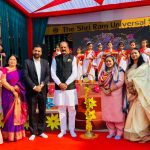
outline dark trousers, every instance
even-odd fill
[[[45,126],[45,119],[46,105],[46,101],[47,97],[46,94],[40,93],[38,94],[37,94],[30,96],[29,95],[27,96],[28,100],[29,117],[29,125],[31,134],[35,134],[33,135],[39,134],[39,135],[44,132]],[[37,117],[36,111],[37,105],[38,107],[38,115]]]

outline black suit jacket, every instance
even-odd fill
[[[31,59],[27,59],[25,60],[24,69],[24,78],[27,92],[27,96],[28,95],[38,94],[33,90],[34,86],[35,86],[39,85],[38,80],[38,78],[34,62],[33,58]],[[40,58],[41,68],[41,76],[40,83],[44,83],[44,86],[42,90],[42,93],[45,94],[47,93],[47,83],[49,82],[50,74],[49,64],[47,60]]]

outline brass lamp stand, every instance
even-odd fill
[[[91,85],[92,86],[94,84],[94,79],[93,75],[89,74],[84,74],[86,75],[82,75],[81,78],[83,78],[83,81],[82,83],[80,79],[80,83],[81,87],[83,82],[84,83],[85,87],[84,86],[85,94],[85,99],[84,103],[86,106],[86,110],[85,114],[86,118],[86,132],[80,136],[81,138],[86,139],[93,139],[98,137],[98,134],[95,134],[92,130],[92,120],[95,119],[96,119],[95,109],[94,111],[93,108],[94,107],[96,106],[96,101],[92,98],[90,98]],[[93,80],[90,80],[89,77],[90,75],[93,79]]]

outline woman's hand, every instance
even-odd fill
[[[12,86],[11,85],[10,90],[13,94],[15,92],[15,88]]]
[[[150,56],[150,52],[145,53],[149,56]]]
[[[126,84],[127,90],[128,90],[130,94],[135,95],[137,94],[137,92],[135,87],[133,81],[128,82],[130,81],[128,81]]]
[[[14,88],[17,93],[20,93],[20,90],[18,85],[15,85]]]
[[[131,81],[126,81],[126,87],[129,88],[133,87],[133,82]]]
[[[104,89],[104,91],[102,91],[106,94],[104,95],[110,96],[111,94],[111,90],[109,89]]]
[[[129,87],[131,88],[128,88],[129,93],[133,95],[136,95],[137,93],[136,89],[133,87]]]
[[[117,90],[119,88],[114,84],[112,84],[110,90],[111,92]]]
[[[1,53],[2,56],[6,57],[6,54],[5,53]]]
[[[13,92],[14,97],[17,98],[18,98],[18,94],[15,90],[15,92]]]

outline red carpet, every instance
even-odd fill
[[[76,138],[71,138],[69,134],[69,133],[61,139],[57,138],[57,132],[50,132],[52,133],[48,134],[49,138],[47,139],[43,139],[39,137],[36,138],[34,142],[33,140],[32,142],[28,140],[28,137],[22,140],[15,142],[6,143],[6,142],[2,145],[0,145],[0,150],[104,150],[102,149],[106,150],[110,149],[111,150],[150,150],[150,142],[148,143],[141,144],[139,143],[131,142],[124,140],[117,141],[113,139],[109,139],[109,140],[105,138],[107,134],[105,133],[99,133],[98,132],[99,136],[97,139],[89,140],[85,140],[80,138],[80,136],[82,133],[83,132],[78,132],[78,137]]]

